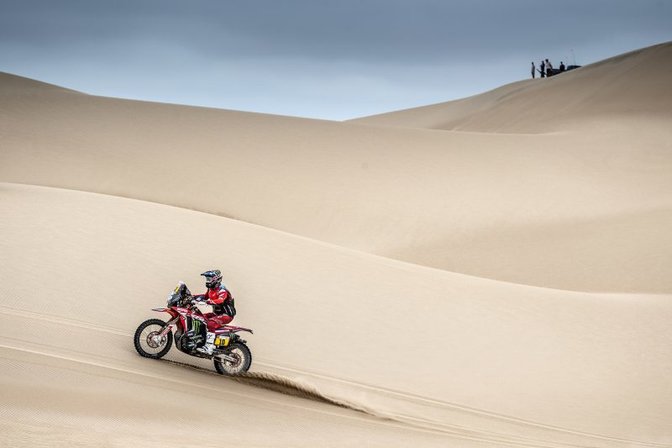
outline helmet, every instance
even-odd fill
[[[218,270],[211,270],[205,272],[200,275],[204,276],[206,281],[205,286],[210,289],[218,288],[221,284],[222,278],[221,272]]]

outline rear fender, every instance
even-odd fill
[[[241,327],[230,325],[224,325],[214,332],[231,333],[244,332],[248,332],[252,334],[253,334],[253,330],[248,328]]]

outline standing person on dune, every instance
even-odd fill
[[[202,347],[196,348],[199,352],[210,355],[213,353],[215,336],[214,330],[231,322],[236,314],[234,299],[230,292],[222,283],[222,278],[221,271],[217,270],[210,270],[201,274],[205,279],[206,293],[193,296],[193,299],[198,302],[202,302],[212,306],[213,312],[204,314],[207,322],[207,330],[205,343]]]

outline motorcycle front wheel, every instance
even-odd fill
[[[248,371],[251,365],[252,359],[251,351],[249,349],[246,345],[240,342],[234,342],[226,349],[226,355],[234,360],[231,361],[223,359],[217,356],[213,357],[215,369],[218,373],[223,375],[234,376],[242,374]]]
[[[172,332],[168,332],[163,338],[160,334],[166,323],[159,319],[149,319],[140,324],[135,333],[134,338],[134,345],[136,350],[141,356],[154,359],[159,359],[165,355],[171,348],[173,340]]]

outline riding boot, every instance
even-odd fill
[[[215,333],[209,332],[207,332],[206,340],[205,344],[201,347],[197,348],[197,351],[211,356],[215,347],[214,343],[215,337]]]

